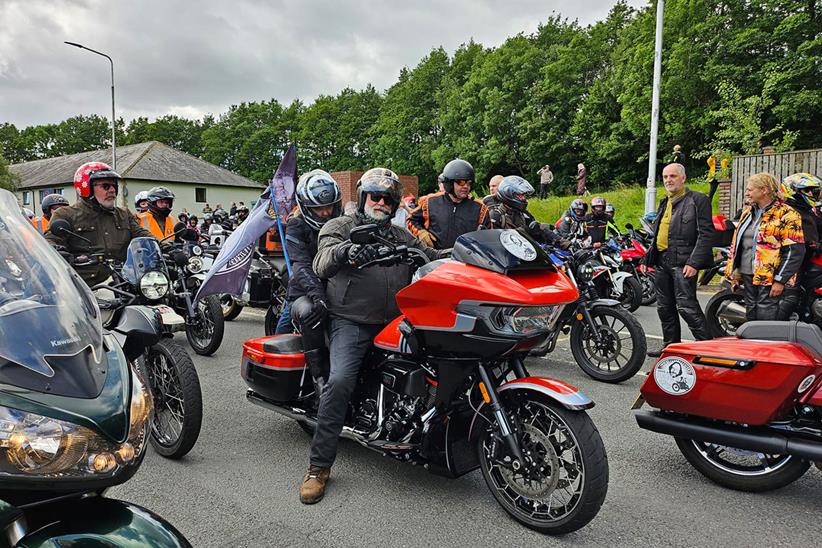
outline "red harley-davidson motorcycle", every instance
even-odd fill
[[[822,330],[816,325],[797,322],[756,321],[746,323],[737,330],[736,337],[669,345],[643,384],[640,397],[634,407],[634,415],[641,428],[674,436],[678,447],[688,461],[702,474],[722,486],[743,491],[765,491],[785,486],[802,476],[813,462],[822,464]],[[640,409],[646,401],[654,410]]]
[[[529,350],[545,338],[553,328],[563,304],[575,301],[579,295],[573,282],[555,267],[543,250],[524,233],[513,230],[484,230],[460,236],[449,260],[428,261],[423,253],[381,238],[372,224],[355,228],[350,235],[352,243],[381,243],[381,255],[367,267],[404,261],[419,266],[410,284],[395,295],[401,314],[375,337],[373,346],[362,367],[342,436],[396,459],[420,465],[437,474],[455,478],[479,468],[497,502],[517,521],[542,533],[561,534],[579,529],[595,517],[607,494],[608,460],[600,435],[586,412],[594,403],[574,387],[555,379],[529,376],[523,361]],[[296,420],[309,433],[316,427],[314,388],[305,364],[299,335],[279,335],[245,341],[240,372],[249,387],[247,399]]]

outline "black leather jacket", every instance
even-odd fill
[[[671,218],[669,223],[667,252],[670,264],[674,266],[682,266],[689,265],[696,269],[702,269],[713,265],[713,253],[711,244],[713,240],[714,232],[711,203],[706,195],[686,189],[685,195],[673,203]],[[656,265],[659,258],[659,253],[656,243],[656,235],[659,229],[659,225],[667,207],[668,198],[667,196],[660,201],[656,219],[653,225],[654,239],[645,256],[645,262],[649,265]]]
[[[317,246],[318,232],[309,226],[301,215],[292,215],[288,220],[285,239],[286,247],[292,268],[292,272],[287,291],[287,300],[292,301],[302,296],[307,296],[314,300],[326,300],[325,286],[314,271],[313,262],[317,252]]]

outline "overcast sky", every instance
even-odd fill
[[[110,116],[110,73],[107,59],[62,43],[67,39],[104,52],[114,57],[117,116],[129,120],[141,115],[153,118],[170,113],[197,119],[208,113],[220,114],[235,103],[274,98],[286,104],[296,97],[309,104],[319,94],[334,95],[346,86],[359,89],[371,83],[381,92],[395,82],[402,66],[414,67],[432,48],[442,45],[450,53],[471,38],[486,46],[495,46],[519,32],[529,33],[555,12],[586,25],[604,18],[615,0],[496,0],[405,1],[369,0],[130,0],[0,0],[0,122],[11,122],[19,127],[60,121],[78,113]],[[646,0],[628,0],[635,7],[646,5]]]

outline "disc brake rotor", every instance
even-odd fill
[[[615,330],[610,326],[602,324],[596,324],[600,337],[599,341],[593,336],[586,338],[585,343],[586,350],[591,358],[599,362],[608,362],[614,359],[614,357],[619,355],[622,345],[620,338]],[[590,329],[585,330],[590,333]]]
[[[538,428],[530,424],[524,424],[522,428],[523,432],[523,439],[522,443],[523,453],[536,461],[529,472],[522,469],[516,471],[507,467],[501,468],[501,474],[511,488],[519,494],[527,498],[538,499],[548,495],[556,489],[559,482],[559,457],[548,436]]]

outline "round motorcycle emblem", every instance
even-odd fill
[[[815,375],[809,375],[801,382],[798,388],[798,393],[804,393],[812,385],[816,378]]]
[[[654,366],[654,379],[657,385],[661,389],[665,392],[672,395],[684,395],[692,390],[696,381],[696,375],[693,366],[685,359],[678,357],[669,357],[661,360]]]
[[[505,230],[500,235],[500,242],[507,251],[516,257],[524,261],[533,261],[537,256],[537,252],[531,243],[515,230]]]

